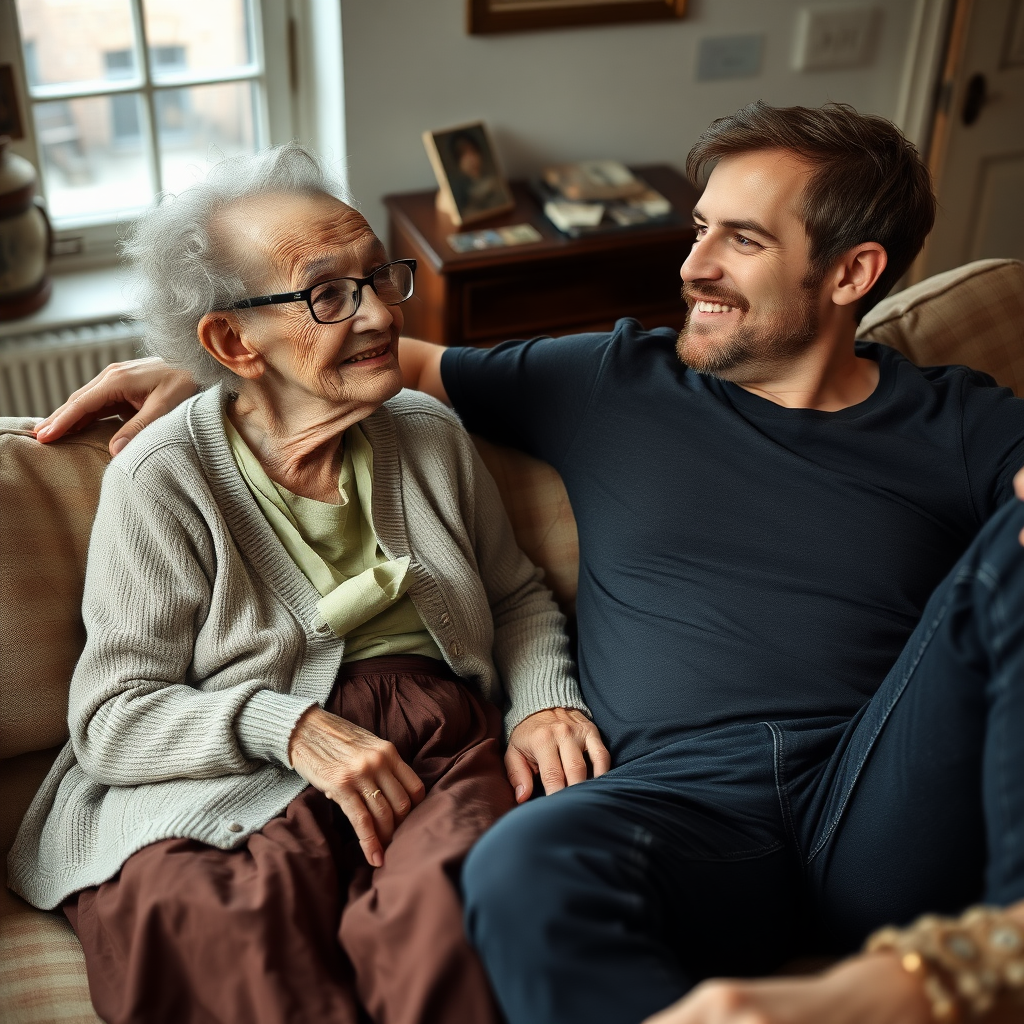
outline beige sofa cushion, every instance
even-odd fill
[[[579,555],[577,529],[565,487],[557,471],[548,464],[517,451],[495,445],[475,436],[474,441],[483,460],[496,482],[519,545],[531,560],[545,569],[545,581],[565,614],[571,616],[575,610]]]
[[[976,261],[935,276],[883,300],[863,319],[857,336],[895,347],[919,365],[963,364],[986,372],[1024,398],[1024,263],[1016,260],[989,259]]]
[[[106,421],[51,445],[40,445],[27,430],[33,421],[0,419],[0,582],[3,613],[0,617],[0,758],[51,747],[66,739],[67,686],[85,639],[80,613],[86,553],[103,470],[109,459],[107,444],[118,424]]]
[[[84,960],[79,943],[63,914],[38,911],[7,890],[6,884],[0,894],[0,1018],[7,1024],[41,1024],[59,1021],[63,1024],[95,1024],[98,1020],[89,999]],[[21,819],[56,754],[55,749],[24,754],[2,762],[3,788],[0,806],[0,836],[6,880],[6,855]]]
[[[62,915],[34,912],[0,920],[0,995],[3,1024],[101,1024],[93,1008],[89,994],[82,948],[66,919]]]

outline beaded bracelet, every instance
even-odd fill
[[[923,916],[907,929],[884,928],[872,935],[865,945],[865,952],[891,951],[898,955],[904,970],[920,978],[935,1021],[940,1023],[979,1019],[991,1009],[1002,996],[1024,1008],[1024,929],[999,908],[973,907],[957,919]]]

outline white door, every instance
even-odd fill
[[[966,13],[961,39],[951,42],[961,50],[947,85],[948,120],[945,126],[940,112],[936,128],[943,136],[932,155],[932,169],[937,182],[939,207],[936,224],[913,278],[919,279],[973,260],[992,257],[1011,257],[1024,260],[1024,0],[972,0]]]

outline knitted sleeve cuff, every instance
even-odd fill
[[[591,719],[591,712],[584,701],[577,682],[569,675],[560,678],[544,680],[540,685],[532,686],[521,683],[517,685],[504,717],[504,725],[506,741],[517,725],[526,718],[537,712],[553,708],[570,708],[578,710]]]
[[[283,694],[267,689],[260,689],[250,697],[236,719],[235,729],[240,745],[249,758],[276,762],[290,768],[291,764],[288,755],[289,740],[296,724],[306,710],[318,702],[312,699]]]

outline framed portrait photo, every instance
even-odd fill
[[[439,208],[447,212],[456,225],[473,223],[513,209],[515,204],[511,191],[501,172],[489,133],[481,121],[440,130],[423,132],[423,141],[439,184]]]
[[[470,34],[481,34],[639,21],[663,20],[684,17],[688,0],[467,0],[467,26]]]

